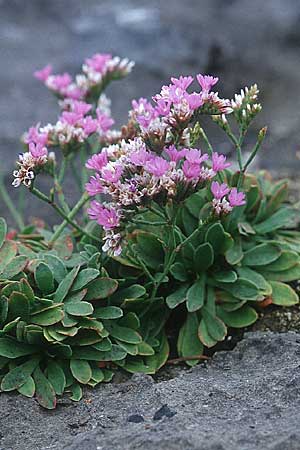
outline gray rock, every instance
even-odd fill
[[[207,364],[200,365],[188,371],[175,371],[175,378],[155,383],[151,377],[139,374],[122,383],[112,383],[87,392],[83,401],[75,404],[62,399],[56,411],[50,412],[41,409],[34,401],[11,394],[1,394],[0,399],[0,446],[1,450],[131,450],[139,449],[202,450],[295,450],[300,448],[299,422],[300,418],[300,335],[295,333],[274,334],[274,333],[248,333],[232,352],[220,352]],[[143,421],[127,421],[133,414],[142,417]],[[153,420],[159,410],[164,411],[159,420]]]

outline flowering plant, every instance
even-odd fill
[[[104,54],[97,54],[85,61],[74,81],[69,74],[53,75],[51,66],[34,73],[57,96],[61,112],[56,124],[32,126],[23,138],[26,151],[19,156],[13,182],[14,187],[25,186],[30,193],[52,206],[63,219],[53,232],[38,223],[24,228],[23,219],[13,206],[3,185],[3,196],[21,231],[11,232],[5,242],[6,224],[1,221],[0,276],[1,301],[0,309],[0,367],[1,389],[36,395],[42,405],[51,408],[55,406],[55,395],[71,389],[73,400],[81,397],[80,384],[94,385],[110,378],[116,366],[131,372],[154,373],[167,362],[169,353],[170,329],[175,330],[178,356],[192,366],[204,358],[206,350],[226,338],[229,329],[247,327],[257,320],[259,309],[269,304],[288,306],[299,302],[297,291],[286,283],[300,279],[300,235],[296,230],[299,215],[295,207],[287,204],[287,181],[273,182],[265,172],[254,176],[246,172],[258,152],[266,135],[266,128],[260,129],[253,150],[245,157],[242,148],[249,127],[261,109],[256,85],[244,89],[231,100],[223,99],[213,89],[219,79],[205,75],[176,77],[149,101],[144,98],[133,100],[127,123],[118,130],[113,130],[110,103],[103,90],[113,80],[123,78],[131,69],[134,63]],[[205,114],[227,134],[237,156],[237,164],[213,148],[201,124]],[[82,196],[71,208],[64,194],[64,177],[69,165]],[[37,185],[42,172],[53,178],[53,185],[47,195]],[[77,215],[88,202],[87,214]],[[195,92],[190,88],[194,82],[198,86]]]

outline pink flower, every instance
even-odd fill
[[[147,150],[142,148],[138,150],[131,153],[130,155],[130,159],[131,163],[137,166],[144,166],[151,156]]]
[[[36,126],[32,127],[30,127],[28,131],[24,140],[25,143],[29,144],[30,142],[39,143],[43,145],[46,145],[48,140],[48,133],[39,133],[39,129],[40,125],[39,122]]]
[[[185,152],[185,157],[187,161],[188,161],[192,164],[200,164],[208,159],[208,154],[206,154],[206,153],[201,156],[201,150],[197,149],[184,149],[186,153]]]
[[[71,109],[71,111],[78,114],[82,116],[84,116],[92,109],[92,105],[87,103],[83,101],[74,100],[70,100],[71,104],[70,103]]]
[[[192,163],[188,161],[185,161],[182,166],[182,170],[185,176],[188,180],[192,180],[193,179],[195,180],[199,178],[201,169],[199,164]]]
[[[47,156],[48,153],[47,148],[40,143],[34,144],[36,143],[31,142],[29,145],[29,151],[33,157],[38,158],[42,157]]]
[[[96,111],[97,115],[98,125],[103,133],[109,130],[114,123],[114,120],[106,114],[105,114],[98,109]]]
[[[203,105],[204,102],[203,101],[202,95],[195,92],[194,93],[185,95],[185,99],[186,99],[189,105],[190,109],[194,110],[198,108]]]
[[[225,156],[221,154],[220,155],[216,152],[213,152],[212,157],[212,167],[215,172],[221,171],[231,166],[231,163],[226,163],[226,156]]]
[[[98,173],[94,176],[90,177],[90,179],[89,181],[85,186],[87,192],[90,196],[94,196],[103,192],[103,187],[101,183],[101,179],[99,174]]]
[[[49,79],[50,85],[50,86],[59,91],[63,89],[68,87],[72,82],[72,79],[70,75],[71,74],[65,73],[64,74],[60,74],[51,76],[51,82]]]
[[[210,91],[213,86],[217,83],[219,79],[216,77],[214,77],[207,75],[198,74],[197,76],[197,80],[203,91],[204,91],[207,93]]]
[[[174,86],[179,87],[184,90],[185,90],[190,86],[194,79],[192,76],[180,76],[178,79],[174,77],[171,77],[171,80]]]
[[[222,198],[229,193],[230,190],[229,189],[226,183],[219,184],[217,181],[213,181],[211,187],[211,191],[213,194],[215,199],[220,199]]]
[[[105,229],[111,229],[116,227],[119,226],[119,216],[116,210],[110,207],[109,208],[104,206],[98,202],[96,201],[92,201],[89,210],[88,208],[88,213],[89,217],[93,220],[97,220],[98,224],[102,226]]]
[[[65,97],[68,98],[75,100],[79,100],[85,97],[85,91],[82,89],[74,85],[70,85],[66,88],[63,88],[58,91]]]
[[[50,65],[46,65],[45,67],[40,70],[34,72],[34,77],[39,80],[45,82],[51,74],[52,72],[52,66]]]
[[[82,116],[79,114],[75,112],[69,111],[63,111],[63,112],[60,118],[61,121],[73,126],[75,125],[81,120]]]
[[[146,162],[145,167],[148,172],[157,177],[159,177],[165,174],[168,170],[170,166],[169,162],[167,162],[164,158],[157,156],[152,158]]]
[[[85,61],[86,65],[93,69],[93,70],[97,72],[102,73],[105,71],[107,64],[112,58],[112,54],[102,54],[96,53],[98,54],[94,54],[91,58],[87,58]]]
[[[178,151],[174,145],[172,145],[165,149],[166,154],[169,156],[171,162],[175,162],[176,163],[183,158],[186,154],[187,149],[183,149],[179,151]]]
[[[108,161],[107,154],[105,150],[104,149],[101,153],[93,155],[87,162],[86,164],[86,168],[98,171],[101,171],[103,167],[107,165]]]
[[[244,192],[239,192],[238,193],[237,188],[232,188],[228,196],[228,199],[231,207],[237,206],[241,206],[245,204],[246,204]]]
[[[88,136],[91,134],[96,132],[98,128],[98,121],[90,116],[87,116],[80,120],[79,123],[82,127],[86,135]]]
[[[163,116],[167,116],[170,112],[171,102],[163,99],[160,99],[156,101],[156,105],[155,110],[159,115]]]
[[[108,163],[101,171],[102,178],[106,181],[110,183],[116,183],[120,180],[123,170],[122,166],[120,165],[113,165],[112,163]]]

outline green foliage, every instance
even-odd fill
[[[147,373],[154,373],[165,361],[168,355],[168,349],[163,331],[166,314],[161,312],[165,308],[161,303],[157,317],[151,305],[146,305],[148,311],[143,318],[139,318],[139,307],[146,302],[146,289],[138,284],[129,284],[124,281],[112,279],[100,262],[98,250],[90,245],[79,244],[80,251],[74,252],[74,243],[67,234],[62,236],[52,249],[47,249],[38,236],[36,240],[28,239],[5,241],[6,223],[0,219],[0,266],[0,391],[16,391],[28,397],[35,396],[40,405],[48,409],[56,408],[57,398],[67,392],[74,401],[78,401],[82,396],[82,385],[93,387],[102,382],[110,381],[117,366],[132,371],[133,363]],[[89,266],[93,257],[93,267]],[[155,323],[151,317],[153,313],[155,317]]]
[[[245,176],[243,189],[247,196],[247,204],[220,220],[209,214],[210,195],[205,188],[188,197],[178,209],[173,217],[175,221],[174,243],[170,250],[170,238],[165,227],[157,227],[151,229],[151,239],[145,239],[148,230],[143,226],[141,246],[140,231],[130,234],[132,242],[128,247],[126,257],[133,262],[135,253],[139,255],[140,267],[155,280],[163,269],[161,265],[167,266],[164,282],[154,289],[155,295],[164,296],[167,306],[172,310],[185,306],[183,316],[187,316],[180,328],[177,346],[179,355],[188,357],[200,355],[206,347],[213,347],[218,342],[224,340],[227,334],[227,328],[242,328],[252,325],[257,319],[260,302],[267,299],[275,305],[288,306],[297,304],[299,300],[297,292],[286,283],[300,279],[300,233],[294,230],[299,220],[299,212],[293,207],[285,202],[287,197],[287,183],[283,181],[274,183],[263,173],[256,176]],[[237,176],[227,171],[227,183],[232,186],[237,184]],[[198,360],[187,360],[189,365],[194,365]],[[171,254],[172,264],[167,264]],[[154,252],[160,243],[159,252]]]
[[[58,397],[67,392],[74,401],[80,400],[83,394],[83,387],[92,387],[111,380],[116,369],[153,374],[165,364],[169,356],[168,325],[177,330],[177,354],[191,366],[197,364],[204,352],[226,338],[229,328],[247,328],[257,320],[260,303],[266,299],[275,305],[288,307],[299,302],[298,293],[288,283],[300,279],[300,233],[295,230],[299,216],[294,208],[285,203],[287,186],[285,182],[272,183],[264,175],[244,177],[244,187],[247,197],[247,204],[220,220],[210,214],[209,205],[211,199],[206,190],[200,190],[186,199],[176,210],[170,205],[164,225],[161,216],[153,212],[139,215],[139,220],[128,226],[128,245],[120,257],[104,259],[99,249],[86,238],[76,242],[69,234],[62,234],[52,247],[47,246],[52,234],[44,230],[28,229],[29,235],[22,233],[22,239],[6,240],[7,224],[0,218],[0,388],[2,392],[15,390],[27,397],[35,397],[42,407],[55,409]],[[227,172],[228,184],[234,185],[237,177]]]

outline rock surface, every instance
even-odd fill
[[[295,450],[300,448],[299,422],[300,418],[300,335],[295,333],[272,334],[255,332],[247,334],[232,352],[219,352],[207,365],[200,365],[191,370],[173,369],[174,378],[164,381],[156,382],[149,376],[137,374],[125,382],[108,384],[87,393],[84,400],[75,405],[64,398],[55,412],[41,410],[35,401],[12,395],[0,395],[0,450],[139,450],[184,450]]]

